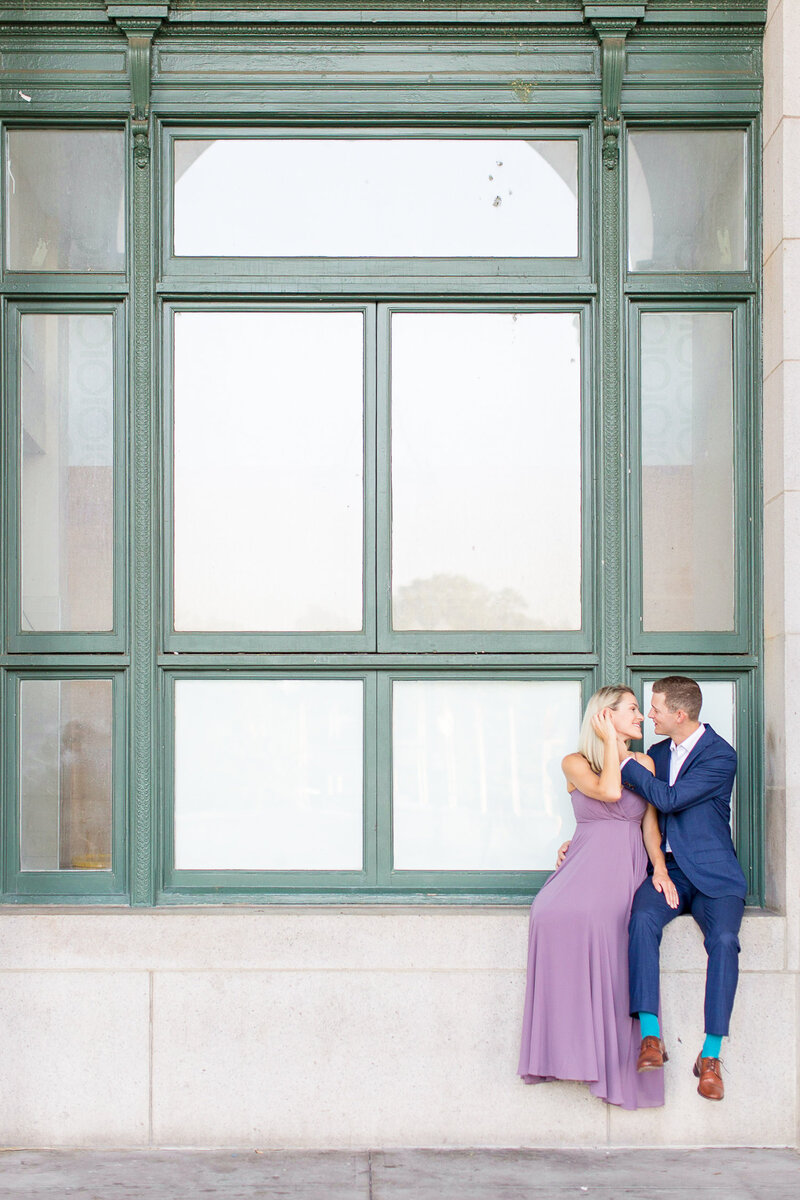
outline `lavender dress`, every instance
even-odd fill
[[[562,867],[549,877],[531,908],[527,982],[519,1072],[526,1084],[554,1080],[587,1081],[592,1094],[627,1109],[663,1105],[663,1071],[635,1072],[640,1043],[639,1024],[629,1016],[628,967],[628,921],[634,893],[645,876],[647,860],[640,825],[646,807],[644,799],[624,788],[619,803],[605,803],[590,798],[578,790],[571,792],[577,827]]]

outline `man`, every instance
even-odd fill
[[[710,727],[699,722],[703,694],[694,680],[677,675],[655,681],[649,717],[663,739],[649,749],[655,765],[655,778],[630,756],[622,765],[622,783],[654,805],[658,811],[668,872],[679,894],[678,908],[670,908],[663,894],[655,890],[649,878],[636,891],[629,926],[629,967],[631,1016],[639,1016],[642,1041],[637,1070],[661,1069],[666,1059],[657,1013],[659,1006],[659,949],[664,926],[679,914],[690,911],[703,931],[708,958],[705,998],[705,1040],[694,1067],[700,1095],[711,1100],[723,1100],[724,1092],[719,1054],[723,1036],[727,1036],[738,976],[739,932],[747,886],[734,849],[730,829],[730,801],[737,763],[735,750]]]

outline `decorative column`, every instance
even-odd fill
[[[156,433],[153,397],[154,263],[152,245],[151,123],[150,116],[151,53],[152,40],[168,13],[168,3],[107,3],[108,15],[128,37],[128,57],[131,88],[132,202],[131,311],[129,334],[129,387],[131,588],[130,592],[131,656],[129,697],[130,763],[128,782],[130,848],[129,865],[131,902],[135,905],[152,905],[155,891],[155,841],[153,780],[157,777],[154,748],[157,744],[155,647],[156,639],[157,524],[158,496],[155,484]]]
[[[601,375],[598,422],[601,449],[600,460],[598,531],[599,577],[602,606],[597,613],[601,686],[626,680],[627,575],[625,522],[619,519],[625,511],[627,490],[625,486],[624,356],[623,255],[619,145],[621,133],[620,103],[625,64],[626,36],[644,14],[647,1],[634,5],[597,0],[584,4],[584,13],[600,40],[602,51],[602,99],[600,149],[602,161],[600,172],[601,238],[600,253]]]

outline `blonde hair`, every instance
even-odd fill
[[[631,695],[636,699],[635,694],[629,686],[620,684],[602,687],[592,695],[586,707],[581,726],[579,737],[578,751],[586,758],[594,772],[599,775],[603,769],[604,743],[592,726],[592,718],[604,708],[616,709],[624,696]]]

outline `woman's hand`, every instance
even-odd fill
[[[618,736],[612,720],[612,709],[605,708],[595,715],[592,719],[592,726],[596,734],[607,744],[616,744]]]
[[[679,901],[677,890],[667,871],[666,866],[654,869],[652,880],[655,889],[663,894],[667,903],[670,908],[675,909],[678,907]]]
[[[557,853],[556,868],[557,869],[562,865],[571,842],[567,841],[560,846]]]

